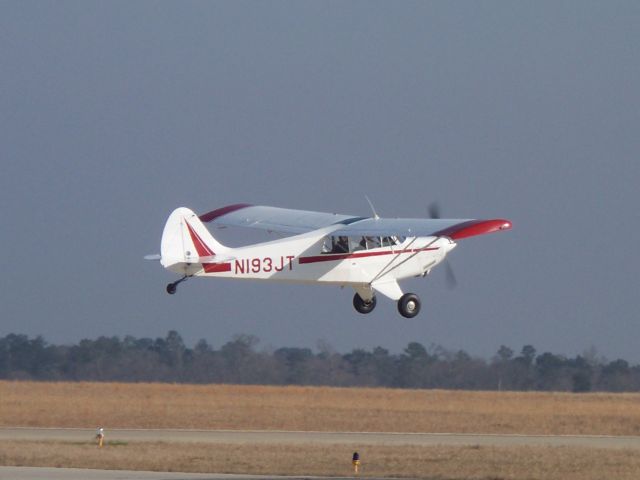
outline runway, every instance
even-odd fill
[[[640,449],[640,436],[592,436],[570,435],[552,436],[534,435],[473,434],[431,433],[327,432],[263,431],[152,429],[105,429],[106,442],[191,442],[237,444],[344,444],[360,447],[365,445],[462,446],[539,446]],[[306,479],[329,480],[330,477],[299,477],[217,474],[204,474],[107,470],[96,470],[65,468],[19,467],[4,467],[0,468],[0,480],[213,480],[298,480]],[[0,428],[0,441],[23,440],[81,442],[95,442],[95,429],[55,428],[15,428]],[[330,480],[343,480],[331,476]]]
[[[105,441],[138,442],[147,442],[151,441],[250,444],[286,443],[299,444],[303,443],[328,444],[370,445],[461,446],[468,445],[491,446],[564,446],[598,448],[621,448],[640,449],[640,436],[553,435],[476,434],[434,433],[350,432],[256,431],[230,430],[130,429],[111,429],[105,427]],[[49,428],[0,428],[0,440],[52,440],[73,442],[92,441],[95,435],[95,429]]]
[[[0,480],[271,480],[353,480],[353,477],[322,477],[306,476],[302,477],[290,476],[270,476],[226,474],[208,474],[186,473],[106,470],[61,468],[25,467],[0,467]],[[384,480],[375,478],[367,477],[367,480]],[[411,480],[406,478],[402,480]]]

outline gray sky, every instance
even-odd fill
[[[531,343],[539,350],[574,355],[594,346],[604,356],[640,362],[638,272],[640,149],[640,2],[32,2],[0,2],[0,201],[2,268],[0,284],[0,333],[41,334],[54,343],[101,335],[163,336],[174,328],[190,343],[204,337],[217,348],[237,333],[257,334],[264,346],[312,346],[322,339],[341,351],[382,345],[397,352],[412,340],[490,357],[502,343],[517,349]],[[405,282],[403,288],[421,295],[424,310],[413,321],[400,317],[393,302],[381,298],[372,315],[358,315],[351,306],[352,290],[317,286],[294,286],[197,279],[182,285],[174,297],[163,289],[175,277],[141,256],[158,251],[163,222],[176,206],[187,206],[199,212],[238,202],[368,215],[367,193],[382,216],[426,216],[428,203],[439,201],[445,216],[457,218],[508,218],[514,222],[514,231],[461,241],[450,257],[460,285],[448,291],[440,268],[427,278]]]

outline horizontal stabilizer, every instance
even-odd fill
[[[148,254],[150,255],[145,255],[144,258],[146,260],[159,260],[161,259],[161,255],[159,254]]]

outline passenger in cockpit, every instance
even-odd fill
[[[348,237],[344,236],[339,236],[336,241],[334,236],[334,244],[333,253],[349,253]]]

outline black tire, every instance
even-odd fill
[[[406,293],[399,299],[397,304],[399,313],[406,318],[412,318],[416,316],[420,311],[421,307],[421,303],[419,298],[416,294],[412,293]]]
[[[364,314],[370,313],[376,306],[376,298],[374,295],[369,302],[363,300],[357,292],[353,299],[353,303],[354,307],[359,313]]]
[[[177,286],[173,283],[169,283],[166,288],[167,293],[172,295],[176,293],[177,289]]]

